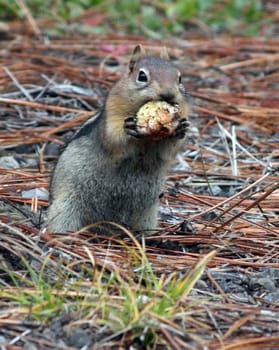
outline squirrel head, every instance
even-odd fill
[[[187,118],[188,114],[188,102],[187,104],[185,89],[182,83],[180,70],[169,60],[167,52],[165,48],[162,49],[159,57],[146,55],[144,48],[138,44],[134,49],[126,70],[122,77],[112,88],[108,96],[106,103],[107,124],[110,129],[114,128],[116,134],[122,130],[125,117],[136,115],[139,109],[145,104],[150,101],[165,101],[170,104],[174,104],[179,106],[181,118]]]
[[[180,70],[169,60],[167,50],[164,48],[162,49],[159,57],[155,56],[148,56],[141,45],[137,45],[134,49],[131,57],[129,61],[127,69],[121,80],[116,85],[116,92],[122,97],[124,97],[126,102],[129,106],[128,114],[133,114],[137,112],[141,106],[150,101],[165,101],[171,104],[178,104],[183,114],[183,110],[185,109],[185,114],[188,114],[188,105],[186,99],[185,89],[182,83]]]

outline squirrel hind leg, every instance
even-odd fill
[[[80,217],[79,212],[71,204],[66,201],[59,199],[55,199],[49,208],[48,215],[48,231],[55,233],[65,233],[69,231],[75,231],[83,227],[82,221]]]
[[[135,218],[133,222],[131,222],[131,225],[135,231],[140,231],[147,234],[152,232],[157,229],[158,221],[158,219],[159,203],[155,202],[152,206],[145,209],[140,215]]]

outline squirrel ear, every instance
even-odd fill
[[[163,47],[162,48],[160,52],[160,57],[164,59],[168,59],[167,60],[169,59],[169,55],[166,47],[165,46]]]
[[[134,49],[131,57],[129,63],[129,70],[131,71],[133,70],[135,65],[138,60],[144,56],[145,56],[145,51],[142,45],[140,44],[138,44]]]

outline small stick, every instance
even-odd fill
[[[33,100],[32,96],[29,93],[19,82],[16,78],[7,67],[3,66],[3,69],[6,73],[11,79],[15,85],[24,95],[27,98],[31,101],[33,101]]]
[[[41,35],[41,31],[38,26],[28,7],[26,5],[24,0],[16,0],[16,1],[18,5],[23,11],[26,17],[34,32],[37,36],[39,36]]]

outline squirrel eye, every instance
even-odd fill
[[[148,79],[147,75],[144,70],[140,69],[142,70],[139,70],[137,80],[140,82],[147,82],[148,80]]]
[[[179,84],[183,83],[182,82],[182,78],[180,73],[179,75]]]

